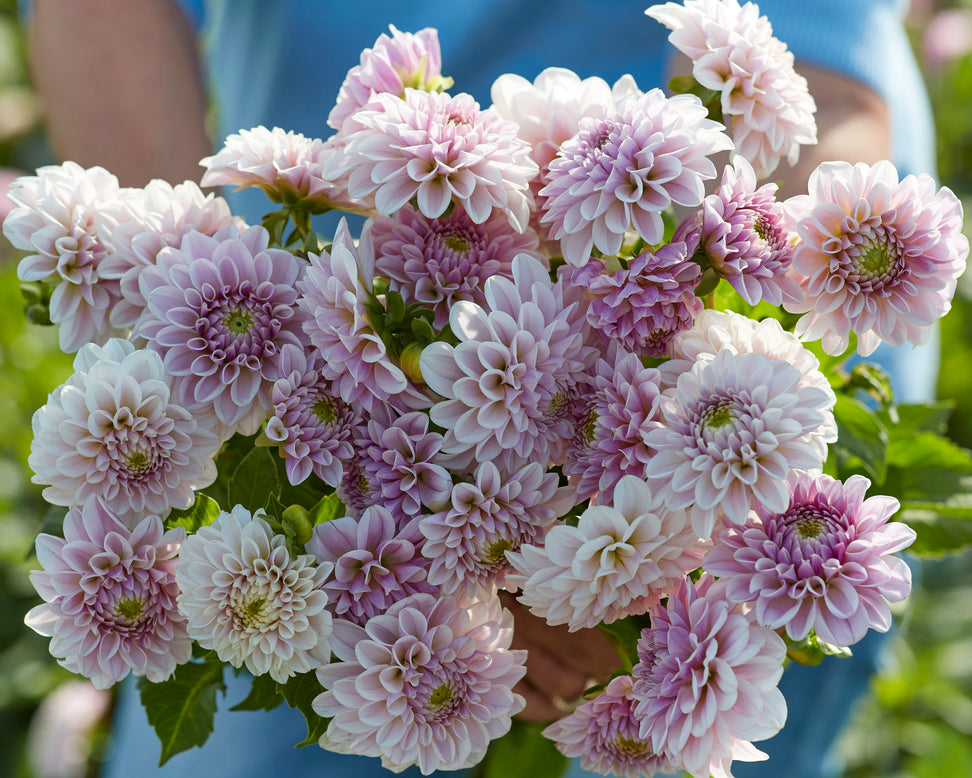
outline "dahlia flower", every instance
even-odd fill
[[[905,600],[911,587],[911,572],[904,560],[891,555],[913,543],[916,533],[904,523],[889,521],[900,505],[895,498],[880,495],[864,499],[870,481],[862,476],[853,476],[843,483],[825,475],[794,474],[787,480],[790,502],[782,513],[758,508],[743,526],[724,528],[702,564],[706,570],[727,580],[726,596],[732,603],[753,602],[756,621],[772,629],[784,628],[790,637],[799,641],[813,629],[826,642],[846,647],[860,640],[869,628],[887,632],[892,622],[887,603]]]
[[[333,717],[319,744],[324,748],[382,758],[384,767],[397,771],[416,764],[422,773],[471,767],[482,759],[490,741],[508,732],[512,717],[524,707],[524,699],[511,689],[525,675],[525,652],[509,650],[513,627],[512,618],[495,595],[481,601],[418,593],[394,604],[362,627],[337,621],[334,630],[349,633],[333,644],[338,661],[318,668],[317,677],[326,691],[314,699],[313,708],[320,716]]]
[[[783,329],[779,321],[772,319],[756,321],[734,312],[707,309],[700,313],[691,329],[679,333],[671,343],[671,359],[659,366],[662,389],[675,386],[679,375],[691,369],[696,362],[710,360],[724,350],[737,354],[756,352],[774,360],[781,360],[800,371],[801,377],[798,386],[815,388],[825,393],[829,401],[821,410],[825,419],[820,427],[807,432],[806,440],[815,448],[822,462],[827,456],[827,446],[837,440],[837,426],[833,413],[836,397],[827,378],[821,371],[817,357],[803,345],[795,335]]]
[[[873,165],[824,162],[809,176],[809,194],[792,198],[786,203],[793,226],[800,239],[794,254],[792,271],[806,297],[802,303],[785,303],[786,310],[803,314],[794,331],[804,340],[822,339],[823,348],[828,354],[840,355],[848,348],[850,331],[858,334],[857,351],[866,357],[882,340],[893,345],[925,343],[932,324],[949,310],[959,274],[965,270],[969,241],[962,233],[962,205],[946,186],[937,191],[930,175],[908,176],[899,182],[894,165],[884,160]]]
[[[390,24],[391,37],[383,33],[378,38],[373,47],[362,52],[359,64],[349,70],[340,88],[335,105],[328,116],[327,124],[343,135],[361,127],[354,122],[354,114],[362,109],[375,107],[375,95],[383,93],[403,97],[406,88],[428,91],[441,91],[451,86],[452,79],[441,76],[441,55],[437,32],[434,28],[426,28],[416,33],[402,32]]]
[[[664,227],[661,212],[673,204],[695,207],[704,199],[704,181],[717,175],[709,155],[732,147],[720,124],[706,118],[706,109],[695,95],[666,96],[657,88],[647,93],[629,96],[591,117],[580,119],[578,133],[561,145],[558,155],[549,165],[546,184],[539,194],[545,198],[541,223],[550,223],[552,238],[560,240],[564,259],[574,266],[583,266],[589,260],[593,246],[608,256],[619,253],[626,230],[633,229],[649,244],[661,243]]]
[[[450,505],[420,519],[417,527],[425,539],[421,551],[429,560],[428,582],[440,587],[446,595],[461,591],[471,596],[479,590],[505,586],[506,575],[514,571],[505,552],[518,550],[521,544],[541,541],[546,529],[554,523],[558,516],[554,501],[559,482],[557,473],[547,472],[538,463],[530,463],[508,475],[502,475],[493,462],[480,463],[471,479],[452,486]]]
[[[553,741],[559,751],[569,758],[579,758],[582,769],[602,775],[614,775],[632,778],[676,771],[666,757],[653,751],[650,743],[640,737],[640,722],[634,713],[637,702],[632,693],[634,680],[631,676],[623,675],[614,678],[596,698],[581,703],[572,713],[548,726],[543,732],[544,736]]]
[[[298,305],[307,317],[303,327],[313,346],[319,350],[323,359],[321,375],[331,381],[345,402],[371,412],[377,401],[386,401],[406,391],[408,382],[402,370],[392,362],[381,339],[369,322],[366,306],[370,301],[372,280],[374,276],[374,258],[370,222],[366,223],[356,248],[345,220],[341,219],[330,252],[309,255],[310,265],[298,286],[300,296]]]
[[[521,252],[539,257],[537,235],[529,228],[521,234],[513,230],[505,216],[494,214],[481,224],[475,224],[459,206],[440,219],[428,219],[409,205],[405,205],[391,218],[376,218],[372,232],[375,249],[375,271],[388,280],[390,288],[399,292],[407,305],[417,303],[432,308],[435,315],[433,326],[440,330],[448,323],[450,307],[458,300],[467,300],[482,305],[485,301],[483,286],[487,278],[495,275],[512,277],[512,259]]]
[[[144,189],[135,191],[122,205],[129,216],[110,230],[109,250],[98,266],[102,278],[116,280],[119,284],[121,298],[110,309],[110,323],[117,328],[131,328],[147,304],[139,288],[139,275],[144,268],[154,265],[159,252],[165,247],[179,248],[185,234],[194,231],[213,236],[222,229],[235,225],[242,231],[242,223],[231,214],[226,201],[212,194],[204,195],[197,184],[190,181],[174,186],[162,180],[153,180]]]
[[[820,468],[822,461],[818,451],[806,438],[825,422],[824,409],[829,407],[830,397],[819,388],[801,385],[802,373],[781,360],[772,360],[759,353],[734,354],[724,350],[710,360],[702,360],[678,378],[677,388],[664,392],[660,401],[664,425],[649,431],[646,443],[658,451],[647,465],[647,479],[663,496],[671,509],[690,509],[694,528],[699,535],[708,539],[719,516],[737,524],[745,523],[754,500],[773,510],[784,510],[789,498],[784,481],[792,469]]]
[[[233,226],[209,236],[199,233],[186,234],[179,248],[163,248],[154,266],[143,269],[139,279],[140,290],[148,305],[136,325],[135,335],[146,338],[150,346],[162,355],[177,397],[188,407],[212,411],[223,425],[242,425],[244,431],[255,431],[270,406],[271,387],[282,374],[280,363],[282,348],[289,344],[302,349],[303,341],[295,287],[302,265],[287,251],[269,248],[269,235],[263,227],[248,227],[242,234]]]
[[[684,239],[687,231],[698,233],[699,249],[712,268],[727,281],[748,304],[755,305],[762,300],[778,306],[784,301],[801,302],[802,294],[796,282],[788,275],[793,253],[793,238],[784,225],[784,208],[775,198],[777,184],[768,183],[757,189],[755,174],[750,164],[742,157],[738,157],[725,169],[718,190],[705,198],[702,210],[697,217],[685,221],[676,232],[675,240]]]
[[[394,516],[382,506],[370,506],[357,519],[347,516],[316,525],[311,538],[305,546],[307,552],[313,554],[320,564],[330,569],[323,587],[328,596],[328,609],[335,616],[363,626],[372,617],[384,612],[394,603],[417,592],[434,592],[435,588],[426,582],[426,561],[420,552],[421,538],[412,524],[398,531]]]
[[[705,575],[696,585],[684,578],[677,592],[668,598],[666,607],[652,611],[652,626],[644,630],[638,644],[639,662],[631,672],[635,680],[632,694],[636,701],[635,716],[641,721],[640,739],[650,743],[653,751],[668,758],[674,767],[685,770],[695,778],[731,778],[731,760],[756,761],[767,758],[750,743],[771,737],[781,729],[786,717],[786,703],[777,685],[782,675],[786,650],[784,642],[776,633],[755,623],[741,605],[734,605],[725,598],[724,585]]]
[[[149,350],[138,350],[129,342],[113,338],[103,348],[89,343],[80,350],[74,362],[75,373],[48,397],[48,402],[33,415],[33,438],[28,463],[35,473],[32,482],[46,485],[42,496],[53,505],[78,506],[97,500],[126,524],[139,521],[145,514],[167,515],[172,508],[188,508],[194,501],[194,490],[210,485],[217,475],[213,457],[220,441],[214,431],[199,421],[171,395],[170,379],[158,354]]]
[[[469,94],[450,95],[405,88],[404,97],[385,93],[376,95],[377,107],[356,112],[353,120],[362,127],[346,137],[342,153],[333,157],[325,167],[325,179],[334,180],[346,176],[349,196],[358,199],[372,197],[376,211],[389,216],[413,199],[420,213],[432,219],[443,215],[452,202],[462,207],[474,223],[486,222],[494,208],[506,213],[515,230],[523,232],[529,221],[530,209],[529,182],[539,172],[526,144],[517,137],[515,124],[501,119],[490,110],[481,110]]]
[[[144,514],[131,530],[97,501],[69,511],[63,523],[64,538],[41,533],[36,539],[36,554],[43,569],[30,572],[31,583],[45,602],[31,609],[24,621],[39,634],[51,637],[50,652],[67,669],[87,677],[99,689],[107,688],[131,674],[146,676],[152,682],[162,682],[171,675],[177,665],[187,662],[192,652],[185,620],[178,612],[176,598],[178,593],[174,575],[179,545],[186,533],[181,527],[164,533],[161,518]]]
[[[446,430],[442,452],[475,462],[502,460],[502,467],[509,472],[532,460],[544,466],[560,461],[573,428],[569,399],[592,350],[584,345],[580,322],[573,320],[573,306],[565,307],[559,286],[551,283],[547,270],[535,259],[521,254],[513,262],[513,280],[493,276],[485,284],[486,307],[460,300],[451,310],[451,327],[459,342],[455,347],[443,342],[432,343],[421,352],[421,372],[428,386],[444,398],[430,409],[432,421]]]
[[[298,347],[286,343],[281,352],[281,377],[274,384],[271,392],[272,414],[265,428],[266,438],[278,444],[290,484],[300,484],[313,472],[328,485],[337,486],[343,478],[343,461],[350,458],[354,452],[351,441],[354,427],[359,423],[358,418],[347,404],[337,396],[331,382],[321,377],[322,365],[317,357],[308,358]]]
[[[622,476],[631,474],[644,479],[646,466],[654,451],[646,445],[646,434],[659,416],[658,402],[660,391],[658,369],[644,367],[636,354],[618,350],[613,361],[599,359],[595,369],[594,381],[589,391],[582,393],[585,399],[584,414],[568,449],[563,471],[577,490],[577,501],[588,499],[598,493],[611,494]]]
[[[605,343],[615,343],[624,349],[642,356],[660,357],[668,355],[669,342],[678,332],[689,328],[704,306],[694,291],[700,279],[700,267],[688,258],[686,243],[677,242],[663,245],[654,253],[646,252],[631,260],[628,267],[607,274],[602,260],[592,258],[572,274],[571,283],[587,289],[592,298],[586,315],[588,324],[600,335]]]
[[[219,658],[237,667],[245,666],[252,675],[268,674],[280,684],[290,677],[316,668],[330,659],[331,614],[326,609],[328,598],[322,584],[332,568],[326,563],[316,564],[313,555],[303,554],[291,559],[284,536],[275,535],[259,510],[255,515],[239,505],[230,512],[222,512],[211,525],[203,527],[184,541],[176,573],[179,590],[179,608],[188,622],[188,634],[204,648],[215,650]]]
[[[18,264],[18,279],[27,282],[44,282],[54,287],[50,302],[50,320],[59,326],[59,341],[62,351],[74,353],[86,342],[103,343],[111,337],[125,334],[110,323],[109,312],[120,297],[118,281],[101,276],[101,263],[110,249],[101,238],[102,220],[114,225],[123,200],[129,192],[120,189],[117,178],[101,167],[86,170],[71,161],[61,165],[40,167],[35,175],[16,178],[7,195],[15,207],[3,221],[3,233],[14,247],[30,253]]]
[[[541,547],[525,543],[518,552],[508,552],[508,558],[519,574],[508,579],[523,588],[519,600],[551,625],[567,624],[571,631],[594,627],[600,622],[610,623],[626,615],[643,613],[671,590],[686,573],[698,567],[702,557],[701,544],[684,511],[669,510],[662,499],[640,478],[628,475],[621,478],[614,490],[611,503],[589,507],[580,516],[576,526],[561,524],[549,529]]]
[[[801,144],[816,143],[815,104],[804,78],[794,71],[794,56],[781,41],[773,37],[770,23],[754,3],[739,4],[737,0],[685,0],[684,4],[671,2],[650,7],[645,13],[673,30],[668,40],[693,61],[692,75],[699,84],[720,94],[723,117],[731,129],[736,154],[751,162],[759,179],[766,178],[776,167],[782,157],[792,166],[797,162]]]

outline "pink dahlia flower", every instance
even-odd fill
[[[653,610],[651,627],[644,630],[638,644],[639,662],[631,672],[635,679],[633,695],[638,702],[635,713],[641,722],[640,737],[650,743],[653,751],[668,758],[674,767],[685,770],[695,778],[731,778],[731,760],[756,761],[767,758],[750,742],[770,738],[782,728],[786,717],[786,703],[777,685],[781,677],[786,650],[783,640],[774,631],[756,624],[741,605],[734,605],[725,598],[725,587],[706,575],[696,584],[684,579],[676,593],[669,597],[666,607]]]
[[[337,617],[362,625],[374,616],[384,612],[394,603],[418,592],[435,592],[435,588],[426,582],[426,561],[420,551],[421,537],[412,525],[399,531],[393,515],[382,506],[371,506],[356,519],[348,516],[316,525],[311,539],[306,543],[306,550],[314,555],[320,564],[331,570],[327,576],[323,587],[328,596],[328,609]]]
[[[110,687],[131,673],[145,676],[154,683],[166,680],[177,666],[191,659],[191,643],[184,620],[177,608],[177,590],[174,573],[180,544],[186,532],[181,528],[164,532],[161,519],[153,515],[143,516],[131,530],[96,501],[69,511],[64,521],[64,538],[41,534],[36,541],[37,558],[43,569],[30,572],[31,583],[45,602],[31,609],[24,621],[39,634],[51,637],[50,652],[64,668],[88,677],[99,690]]]
[[[885,632],[892,625],[888,603],[905,600],[911,588],[911,571],[905,562],[892,554],[911,545],[917,534],[904,523],[889,521],[900,505],[895,498],[880,495],[864,499],[870,480],[858,475],[843,483],[825,475],[815,476],[799,473],[787,479],[790,503],[782,513],[758,508],[745,525],[725,528],[702,563],[706,570],[727,580],[726,595],[731,602],[754,602],[755,619],[770,629],[785,629],[790,638],[801,640],[813,629],[826,642],[846,647],[860,640],[870,627]]]
[[[633,229],[649,244],[661,243],[664,227],[661,213],[673,204],[691,207],[700,205],[704,197],[704,180],[715,178],[716,170],[708,155],[732,147],[720,124],[706,118],[706,110],[697,97],[690,95],[667,97],[657,88],[647,93],[627,97],[593,117],[581,119],[577,134],[562,144],[556,158],[548,165],[547,184],[539,193],[545,198],[541,222],[551,224],[552,238],[560,240],[565,261],[575,266],[583,266],[590,258],[593,246],[606,255],[618,255],[626,231]]]
[[[537,235],[529,229],[521,234],[513,230],[505,216],[493,214],[483,224],[475,224],[459,206],[440,219],[429,219],[407,204],[392,217],[375,219],[372,235],[375,247],[375,271],[388,280],[390,288],[401,293],[406,304],[417,303],[432,308],[435,314],[433,326],[440,330],[448,323],[450,310],[455,301],[466,300],[482,305],[485,301],[483,286],[487,278],[495,275],[512,277],[512,259],[522,252],[540,258]]]
[[[946,186],[936,191],[932,177],[910,175],[899,182],[894,166],[885,160],[872,166],[839,162],[822,163],[809,177],[809,194],[792,198],[786,202],[799,240],[793,259],[793,273],[806,297],[803,302],[784,305],[790,312],[807,314],[799,319],[795,331],[803,340],[822,339],[823,348],[828,354],[840,355],[848,348],[850,331],[858,334],[857,351],[866,357],[883,341],[893,345],[925,343],[932,324],[949,310],[958,277],[965,269],[970,242],[962,233],[962,205]]]
[[[15,248],[28,252],[18,266],[18,279],[27,282],[44,282],[54,287],[50,303],[50,318],[59,328],[60,347],[66,352],[75,352],[86,342],[103,343],[111,337],[125,334],[109,322],[109,311],[120,298],[119,281],[101,276],[101,264],[109,250],[102,238],[103,221],[113,225],[127,192],[120,189],[117,179],[99,166],[86,170],[71,161],[62,165],[41,167],[35,175],[17,178],[7,194],[15,207],[3,221],[3,233]]]
[[[257,675],[268,674],[280,684],[292,676],[312,670],[330,659],[331,614],[326,608],[328,597],[322,585],[331,568],[328,564],[318,564],[310,553],[291,558],[284,536],[275,535],[259,511],[255,515],[238,505],[230,512],[222,512],[211,525],[203,527],[184,541],[175,577],[179,587],[179,609],[186,618],[190,635],[203,648],[215,650],[220,659]]]
[[[342,153],[325,166],[325,177],[331,180],[346,176],[349,196],[358,199],[373,197],[376,211],[389,216],[412,200],[423,215],[434,219],[444,214],[452,202],[460,206],[476,224],[485,222],[495,208],[505,213],[516,231],[524,231],[530,219],[529,181],[539,172],[526,144],[517,137],[515,124],[502,120],[490,110],[482,110],[468,94],[451,95],[406,89],[403,97],[386,93],[376,95],[377,108],[358,111],[353,118],[362,128],[347,136]]]
[[[513,630],[512,615],[503,610],[496,595],[480,601],[417,594],[393,604],[386,612],[374,617],[363,628],[339,622],[334,626],[344,634],[333,646],[338,661],[319,668],[316,675],[326,690],[313,701],[314,710],[323,717],[333,717],[319,744],[324,748],[382,758],[384,767],[397,771],[416,764],[424,775],[436,770],[453,770],[473,766],[482,759],[490,742],[510,729],[511,717],[524,708],[524,699],[511,690],[525,673],[525,652],[509,650]]]
[[[214,235],[221,230],[234,225],[242,232],[243,224],[230,213],[227,201],[212,194],[204,195],[199,186],[190,181],[174,186],[162,180],[153,180],[144,189],[136,191],[124,201],[124,208],[128,216],[110,230],[109,250],[98,267],[103,278],[118,280],[121,298],[110,310],[110,322],[114,328],[131,328],[147,304],[139,288],[139,275],[144,268],[154,265],[159,252],[165,247],[179,247],[185,235],[193,231]]]
[[[668,355],[669,343],[678,332],[689,328],[704,306],[694,291],[700,279],[700,267],[688,258],[686,243],[678,242],[662,246],[654,253],[646,252],[631,260],[627,268],[606,274],[604,262],[593,258],[572,273],[571,284],[587,289],[592,298],[586,315],[588,324],[601,335],[605,343],[615,343],[627,351],[643,356],[660,357]]]
[[[637,701],[633,694],[634,680],[631,676],[623,675],[614,678],[596,698],[583,702],[572,713],[548,726],[542,734],[554,742],[559,751],[570,758],[579,758],[582,769],[602,775],[614,775],[626,778],[637,778],[676,771],[665,756],[654,753],[650,742],[640,737],[640,721],[635,715]]]
[[[149,350],[138,350],[129,342],[113,338],[102,348],[89,343],[80,350],[74,364],[76,372],[49,396],[48,402],[33,415],[33,438],[28,463],[35,473],[32,482],[46,485],[43,498],[56,505],[75,506],[98,500],[124,523],[138,522],[146,514],[168,515],[172,508],[187,508],[194,502],[194,490],[207,486],[217,477],[213,456],[220,443],[217,435],[171,396],[170,379],[158,354]]]
[[[349,70],[340,88],[335,105],[328,116],[327,123],[343,136],[361,127],[354,122],[354,114],[363,109],[376,107],[375,95],[385,93],[403,98],[406,88],[428,91],[441,91],[452,86],[452,79],[441,75],[441,53],[436,29],[426,28],[416,33],[402,32],[390,24],[391,37],[383,33],[378,38],[373,47],[362,51],[359,64]]]
[[[446,430],[443,451],[469,462],[502,461],[501,469],[510,472],[533,460],[545,467],[562,459],[573,427],[568,401],[592,353],[584,341],[580,324],[574,318],[573,306],[564,307],[560,286],[552,284],[547,270],[536,260],[521,254],[513,262],[513,280],[493,276],[485,284],[486,307],[460,300],[451,310],[451,328],[460,342],[455,347],[440,341],[425,348],[420,359],[422,375],[429,387],[444,398],[431,408],[431,420]]]
[[[680,375],[676,389],[665,391],[660,401],[664,425],[649,431],[646,443],[658,451],[647,465],[647,479],[663,496],[671,509],[690,509],[696,533],[708,539],[720,515],[737,524],[744,523],[755,500],[772,510],[784,511],[789,498],[784,481],[792,469],[820,468],[822,461],[818,450],[806,437],[825,423],[824,409],[829,407],[830,397],[819,388],[801,385],[802,373],[781,360],[772,360],[759,353],[734,354],[724,350],[710,360],[697,362],[691,371]]]
[[[139,277],[140,291],[148,304],[134,331],[137,336],[146,338],[150,346],[162,355],[177,396],[187,407],[212,410],[221,423],[230,427],[242,424],[244,431],[255,431],[270,406],[271,387],[283,374],[280,364],[282,348],[289,344],[302,349],[303,341],[295,285],[302,266],[288,251],[268,248],[269,235],[263,227],[250,227],[241,234],[234,226],[210,236],[195,232],[185,236],[179,248],[167,248],[160,252],[155,265],[144,269]]]
[[[829,401],[821,410],[825,419],[821,426],[807,433],[807,440],[818,453],[821,461],[827,458],[827,446],[837,440],[837,426],[833,413],[836,397],[828,379],[821,371],[817,357],[801,343],[797,337],[784,329],[777,319],[754,320],[734,312],[707,309],[701,312],[691,329],[680,333],[673,339],[671,346],[671,359],[659,366],[662,389],[674,387],[680,374],[691,369],[696,362],[710,360],[725,350],[737,355],[751,352],[760,353],[772,360],[782,360],[801,372],[800,387],[813,387],[825,393]]]
[[[723,118],[730,125],[736,154],[751,162],[758,178],[766,178],[784,157],[791,166],[797,162],[801,144],[816,143],[815,106],[804,78],[795,72],[793,55],[782,42],[773,37],[770,23],[754,3],[748,2],[741,6],[737,0],[685,0],[684,4],[670,2],[650,7],[646,13],[672,30],[669,38],[673,45],[693,60],[693,77],[704,87],[720,93]]]
[[[388,355],[385,345],[368,320],[367,306],[372,298],[371,284],[374,277],[374,257],[370,223],[366,223],[356,248],[345,219],[341,219],[330,253],[309,256],[310,264],[298,286],[300,297],[298,304],[306,316],[303,327],[313,346],[319,350],[323,361],[321,371],[323,377],[331,381],[345,402],[370,412],[380,401],[385,402],[409,389],[406,376]]]
[[[658,400],[661,392],[658,369],[644,367],[637,355],[618,350],[613,363],[602,359],[598,361],[593,385],[584,393],[585,411],[568,451],[563,470],[577,490],[578,502],[593,497],[598,493],[611,494],[622,476],[631,474],[644,479],[646,467],[653,453],[646,443],[647,433],[659,416]]]
[[[506,587],[506,575],[514,571],[505,553],[518,550],[523,543],[541,542],[546,529],[556,521],[558,515],[554,501],[559,482],[557,474],[547,472],[537,463],[528,464],[507,476],[502,475],[493,462],[484,462],[478,466],[471,480],[458,483],[451,490],[451,504],[419,520],[418,527],[425,539],[421,552],[429,559],[429,581],[448,595],[460,591],[472,596],[481,588]]]
[[[284,458],[288,480],[296,485],[307,479],[312,472],[327,484],[337,487],[343,476],[343,461],[353,456],[352,433],[359,420],[351,409],[336,393],[331,382],[321,377],[321,365],[317,358],[308,359],[297,347],[287,344],[281,351],[281,371],[284,376],[274,383],[271,394],[272,414],[265,428],[266,437],[279,445],[280,454]]]
[[[698,567],[702,556],[702,546],[684,511],[670,510],[642,479],[634,476],[623,476],[615,487],[610,504],[590,506],[580,515],[576,527],[561,523],[548,531],[541,547],[525,544],[516,552],[509,552],[508,557],[518,574],[509,580],[523,588],[519,600],[551,625],[567,624],[571,631],[594,627],[600,622],[610,623],[627,615],[643,613],[671,590],[686,573]]]

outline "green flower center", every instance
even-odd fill
[[[797,534],[801,539],[811,539],[819,537],[824,530],[823,523],[819,518],[809,516],[800,519],[794,523],[794,527]]]
[[[514,548],[513,544],[509,539],[501,538],[485,546],[484,553],[484,560],[490,564],[496,564],[506,561],[505,552]]]
[[[323,395],[311,406],[311,411],[321,424],[328,425],[333,424],[336,420],[338,415],[334,399],[327,395]]]
[[[867,245],[859,253],[856,264],[858,272],[863,276],[870,278],[882,277],[890,272],[896,260],[885,244],[875,242]]]
[[[443,683],[432,691],[429,700],[429,706],[436,711],[440,709],[452,701],[453,697],[453,691],[449,683]]]
[[[731,407],[727,404],[720,404],[709,409],[704,419],[703,424],[704,428],[710,430],[717,430],[732,424],[734,418]]]
[[[618,736],[614,742],[615,748],[619,751],[629,755],[637,756],[650,751],[649,744],[636,739]]]
[[[443,242],[447,248],[456,253],[465,254],[470,251],[470,246],[469,242],[457,233],[453,233],[444,237]]]
[[[240,621],[247,625],[253,625],[259,621],[266,603],[266,598],[258,596],[244,602],[236,613]]]
[[[224,320],[225,327],[232,333],[236,335],[243,335],[250,332],[253,322],[251,315],[247,312],[238,309],[230,311]]]
[[[115,603],[115,613],[130,624],[136,623],[144,610],[144,604],[141,599],[130,597],[125,597]]]
[[[132,471],[142,471],[148,466],[149,460],[148,454],[144,451],[140,450],[136,450],[129,455],[126,462],[128,469]]]

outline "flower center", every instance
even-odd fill
[[[646,753],[650,751],[649,744],[639,740],[622,736],[618,736],[613,743],[616,750],[627,755],[638,756]]]
[[[257,596],[241,604],[236,613],[238,619],[249,627],[259,622],[266,603],[266,597]]]
[[[879,242],[872,242],[863,247],[857,258],[856,268],[861,275],[872,279],[887,275],[892,269],[895,263],[895,258],[889,250],[887,245]]]
[[[469,242],[460,235],[456,233],[452,233],[443,237],[443,242],[447,248],[456,253],[465,254],[469,252],[471,247]]]
[[[236,335],[244,335],[251,331],[253,324],[252,316],[247,312],[240,309],[233,309],[228,312],[224,320],[225,327],[232,333]]]
[[[338,415],[334,399],[327,395],[323,395],[311,406],[311,411],[321,424],[330,425],[336,421]]]
[[[149,461],[149,455],[144,451],[140,450],[136,450],[129,455],[126,461],[127,468],[131,471],[139,472],[143,471],[147,468]]]
[[[114,613],[123,619],[129,624],[136,624],[144,609],[144,604],[141,599],[133,597],[124,597],[115,603]]]
[[[500,538],[490,543],[485,546],[483,558],[488,564],[498,564],[506,561],[506,551],[514,549],[514,545],[511,540],[504,538]]]
[[[429,706],[434,710],[439,710],[452,701],[453,697],[453,691],[450,684],[446,682],[435,688],[432,692],[429,699]]]
[[[703,428],[707,430],[717,430],[725,427],[733,423],[734,419],[731,407],[728,403],[722,403],[718,405],[710,407],[705,413],[703,419]]]

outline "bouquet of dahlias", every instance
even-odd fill
[[[780,202],[767,176],[816,137],[813,102],[790,54],[752,4],[726,0],[687,0],[648,8],[695,67],[674,96],[548,68],[533,83],[508,74],[495,81],[490,109],[446,89],[435,30],[383,35],[349,72],[327,122],[336,132],[325,141],[263,126],[234,135],[204,165],[203,185],[260,186],[274,209],[259,225],[247,225],[192,182],[123,190],[108,171],[66,163],[17,180],[3,233],[28,254],[19,265],[33,316],[59,324],[62,349],[77,353],[73,374],[34,416],[30,465],[57,520],[39,538],[33,584],[44,601],[26,616],[60,663],[104,688],[135,674],[167,755],[206,741],[213,711],[195,703],[222,686],[225,664],[253,674],[249,707],[299,706],[308,720],[307,744],[379,758],[387,768],[455,769],[478,764],[524,706],[525,652],[511,647],[516,626],[499,590],[554,626],[603,629],[618,649],[618,671],[598,681],[544,734],[587,769],[629,777],[683,769],[697,778],[730,776],[731,761],[763,758],[752,743],[775,735],[787,716],[778,684],[786,662],[845,652],[871,629],[886,631],[912,583],[900,550],[945,551],[970,540],[953,488],[972,460],[941,437],[942,408],[894,405],[880,370],[845,366],[845,352],[871,353],[880,342],[921,344],[949,305],[968,253],[957,197],[925,176],[899,178],[892,164],[824,163],[810,177],[808,194]],[[330,241],[314,233],[314,216],[334,209],[366,217],[359,233],[343,219]],[[176,726],[164,712],[175,700],[185,715]]]

